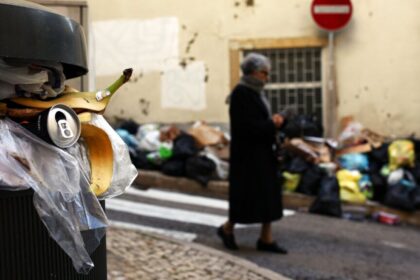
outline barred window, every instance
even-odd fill
[[[299,114],[312,115],[316,117],[320,124],[322,124],[323,109],[322,90],[321,48],[314,47],[308,48],[290,48],[270,49],[244,50],[244,56],[250,52],[255,52],[260,53],[270,58],[272,66],[270,75],[270,79],[265,89],[265,93],[271,105],[273,113],[278,113],[289,107]]]

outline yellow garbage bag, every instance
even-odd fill
[[[300,181],[302,175],[288,172],[284,172],[282,173],[284,180],[283,185],[283,189],[287,191],[294,192],[296,189]]]
[[[340,188],[340,199],[343,201],[357,203],[365,203],[366,199],[365,195],[360,191],[359,182],[363,175],[357,170],[352,171],[344,169],[337,171],[336,175]]]
[[[414,167],[415,161],[415,150],[413,142],[409,140],[394,140],[388,148],[389,162],[389,169],[392,171],[404,166]]]

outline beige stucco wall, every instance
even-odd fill
[[[227,106],[223,103],[230,87],[229,50],[229,39],[261,38],[326,37],[326,33],[319,31],[309,14],[310,0],[255,0],[253,5],[247,6],[245,0],[214,0],[210,1],[198,0],[106,0],[88,0],[90,21],[94,23],[109,20],[143,20],[170,17],[176,17],[179,22],[179,59],[190,57],[205,63],[208,78],[205,89],[206,109],[199,111],[175,109],[162,109],[161,104],[161,87],[162,71],[144,73],[140,76],[135,71],[135,78],[113,98],[106,112],[107,117],[131,118],[139,122],[187,122],[197,120],[205,120],[211,122],[227,122]],[[420,7],[420,0],[353,0],[354,15],[350,24],[346,29],[336,34],[336,46],[335,50],[338,100],[338,116],[352,115],[368,127],[382,133],[402,135],[414,132],[420,133],[420,125],[416,124],[420,116],[417,106],[420,96],[420,84],[417,80],[420,75],[420,19],[416,14]],[[95,87],[102,88],[109,84],[116,76],[95,76]],[[199,34],[187,52],[188,42],[193,38],[195,33]]]

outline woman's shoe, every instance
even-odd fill
[[[217,230],[217,234],[222,240],[225,247],[226,248],[230,250],[238,250],[239,248],[236,243],[235,240],[235,238],[233,234],[226,234],[222,224]]]
[[[286,249],[278,245],[277,244],[276,242],[268,243],[262,242],[261,239],[258,239],[257,244],[257,250],[281,254],[287,254],[288,252]]]

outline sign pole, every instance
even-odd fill
[[[327,84],[329,111],[329,117],[328,117],[330,125],[330,131],[328,131],[328,136],[333,137],[337,136],[337,115],[338,117],[337,111],[338,101],[336,89],[335,72],[334,48],[334,32],[330,31],[328,34],[328,75]]]

